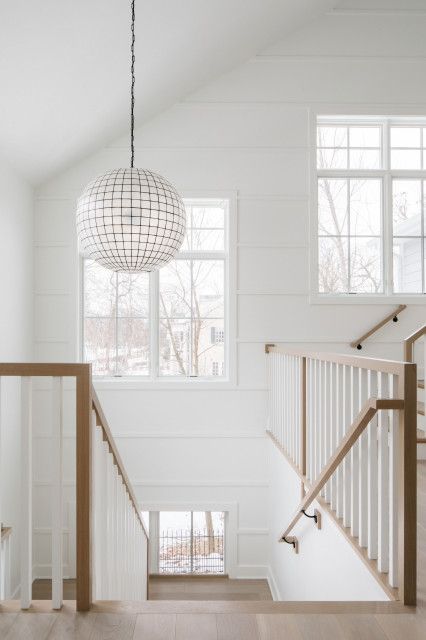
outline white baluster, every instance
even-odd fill
[[[53,377],[52,382],[52,605],[53,609],[61,609],[63,601],[63,538],[62,515],[62,504],[63,456],[63,382],[61,377]]]
[[[378,568],[380,572],[387,572],[389,568],[389,465],[389,453],[388,440],[389,418],[388,412],[383,410],[379,412],[378,423],[378,498]],[[389,398],[389,383],[388,374],[380,373],[379,386],[379,394],[381,398]]]
[[[32,597],[32,481],[32,379],[29,377],[21,377],[21,518],[20,522],[21,528],[21,608],[26,609],[30,608]]]
[[[393,411],[389,413],[389,519],[389,572],[388,577],[390,586],[394,587],[398,587],[398,456],[399,434],[399,411]],[[390,396],[397,399],[398,383],[398,377],[393,374],[390,378]]]
[[[337,439],[337,421],[336,406],[337,384],[337,365],[333,363],[330,363],[330,380],[328,394],[329,392],[329,423],[330,435],[328,444],[327,461],[330,459],[336,447]],[[329,495],[331,508],[336,511],[336,498],[337,476],[336,471],[332,476],[329,485],[330,493]]]
[[[355,537],[359,535],[359,444],[357,441],[351,449],[351,474],[352,478],[351,487],[351,535]],[[356,367],[352,367],[352,406],[350,423],[352,423],[358,414],[360,409],[359,402],[360,397],[359,378],[360,370]]]
[[[378,428],[378,415],[376,414],[373,418],[368,426],[368,557],[371,559],[377,559],[378,514],[378,452],[377,448]],[[378,375],[376,371],[370,371],[369,380],[369,397],[378,397]]]
[[[1,441],[2,425],[2,379],[0,376],[0,478],[1,480],[1,475],[2,445]],[[0,551],[0,576],[3,576],[5,572],[4,559],[2,554]],[[0,481],[0,528],[3,521],[2,516],[2,486]],[[4,599],[5,597],[4,593],[0,595],[0,599]],[[1,531],[0,533],[0,539],[1,537]],[[1,545],[1,539],[0,541],[0,547]]]
[[[341,443],[344,433],[344,393],[343,378],[344,366],[339,364],[336,368],[336,390],[335,405],[336,427],[336,439],[335,441],[336,447]],[[335,473],[336,479],[336,514],[338,518],[343,518],[343,464],[340,464]]]
[[[359,440],[359,543],[361,547],[367,547],[368,541],[368,433],[365,429]],[[360,369],[360,385],[359,408],[363,406],[368,399],[368,369]]]
[[[351,456],[348,453],[343,460],[343,522],[345,527],[349,527],[351,524],[351,496],[352,474]],[[344,377],[343,381],[344,391],[343,416],[344,416],[343,422],[345,433],[347,432],[351,424],[352,410],[352,380],[351,382],[352,374],[351,367],[344,365]]]

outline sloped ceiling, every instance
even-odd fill
[[[33,183],[39,183],[125,132],[129,119],[129,0],[0,0],[0,154]],[[137,44],[136,125],[140,126],[147,119],[181,99],[210,80],[238,64],[335,5],[334,0],[136,0]]]

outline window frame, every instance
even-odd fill
[[[393,291],[393,252],[392,183],[394,179],[413,179],[426,180],[426,162],[423,169],[413,170],[391,169],[390,162],[391,157],[390,130],[391,126],[412,127],[426,127],[426,116],[417,114],[385,116],[381,114],[357,114],[357,108],[352,109],[348,108],[344,114],[341,107],[326,110],[312,110],[310,114],[310,215],[310,304],[378,304],[401,303],[426,304],[426,292],[412,293],[398,293]],[[382,180],[382,259],[383,293],[321,293],[319,289],[318,266],[318,180],[325,177],[334,178],[378,178]],[[380,125],[382,140],[382,167],[378,169],[317,169],[317,126],[322,124],[333,126],[357,126]],[[425,242],[422,242],[422,265],[425,260]],[[426,267],[422,266],[422,279],[426,280]],[[423,215],[423,240],[426,232]]]
[[[149,315],[150,345],[150,373],[146,375],[93,375],[98,388],[116,388],[124,385],[127,389],[154,388],[159,389],[176,388],[226,388],[236,385],[236,262],[237,196],[235,192],[201,192],[195,191],[181,193],[183,201],[197,201],[208,200],[227,203],[224,228],[225,236],[225,249],[221,251],[181,251],[176,259],[196,259],[198,254],[201,259],[224,259],[224,332],[228,337],[224,345],[225,376],[174,376],[160,375],[159,370],[159,270],[149,273]],[[78,350],[80,361],[84,362],[84,263],[85,257],[79,249],[79,325]]]

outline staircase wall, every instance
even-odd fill
[[[299,539],[299,554],[294,553],[292,545],[277,542],[295,512],[300,501],[300,479],[271,440],[268,439],[268,464],[270,488],[269,495],[269,519],[270,527],[268,557],[269,561],[269,582],[275,600],[298,601],[304,600],[323,601],[377,601],[390,599],[349,544],[337,525],[321,508],[315,501],[308,511],[310,515],[316,507],[320,510],[322,515],[322,528],[318,530],[311,519],[302,518],[291,533]]]

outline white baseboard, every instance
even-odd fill
[[[268,568],[263,565],[243,565],[239,564],[236,568],[235,577],[237,579],[267,579],[267,574]]]
[[[282,600],[280,596],[278,588],[272,571],[270,565],[268,568],[267,579],[270,590],[274,601],[280,601]]]

